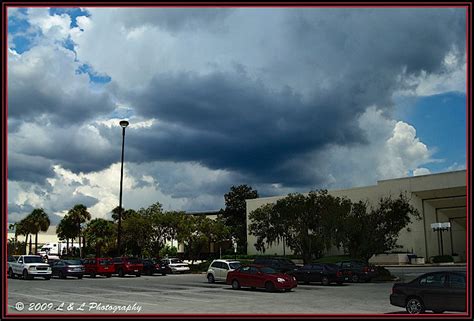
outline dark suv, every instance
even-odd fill
[[[282,257],[259,257],[254,260],[254,264],[262,265],[270,267],[279,272],[284,273],[286,272],[295,270],[297,267],[295,263],[289,259]]]
[[[164,265],[160,264],[160,260],[156,259],[144,259],[142,260],[143,266],[143,273],[147,275],[152,275],[156,273],[161,274],[164,276],[168,273],[167,269]]]
[[[341,270],[345,271],[345,276],[350,275],[350,281],[355,282],[368,282],[377,275],[377,273],[374,266],[359,260],[347,260],[345,261],[337,262],[336,264]]]
[[[122,277],[127,274],[132,274],[138,276],[136,277],[140,277],[143,270],[143,264],[139,258],[129,257],[117,257],[113,259],[113,260],[115,268],[115,273],[116,273],[121,277]]]

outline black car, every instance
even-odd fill
[[[63,280],[69,276],[77,277],[78,279],[82,279],[85,271],[84,265],[82,264],[81,260],[58,260],[51,264],[52,276],[57,276]]]
[[[344,276],[343,272],[339,269],[337,265],[333,264],[324,264],[321,263],[317,264],[307,264],[302,267],[292,271],[286,272],[289,274],[295,276],[298,282],[303,282],[307,284],[311,282],[321,282],[322,285],[328,285],[332,283],[336,283],[340,285],[344,282]]]
[[[255,259],[254,260],[253,264],[262,265],[267,266],[272,268],[278,272],[285,273],[289,271],[296,270],[297,266],[294,262],[289,259],[281,257],[259,257]]]
[[[390,303],[396,306],[405,307],[408,313],[413,314],[423,313],[427,310],[431,310],[435,313],[442,313],[446,311],[466,312],[466,273],[455,271],[443,271],[441,272],[434,272],[423,274],[412,281],[407,283],[395,283],[392,288],[392,293],[390,296]]]
[[[377,272],[374,266],[360,260],[348,260],[344,261],[338,262],[336,264],[340,269],[344,271],[346,277],[349,277],[350,282],[370,282],[372,278],[377,277]]]
[[[143,273],[147,275],[152,275],[156,273],[163,275],[163,276],[167,274],[169,269],[164,265],[159,262],[161,261],[154,259],[144,259],[142,260],[143,266]]]

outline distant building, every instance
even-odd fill
[[[360,201],[368,201],[371,205],[376,206],[380,198],[390,196],[394,198],[405,192],[410,199],[411,204],[420,212],[422,219],[411,223],[400,232],[398,244],[402,246],[402,251],[414,252],[420,257],[427,258],[438,255],[442,252],[447,255],[458,254],[464,261],[466,257],[466,217],[467,209],[466,192],[466,170],[378,181],[376,185],[349,189],[328,191],[331,195],[339,197],[346,197],[355,202]],[[247,227],[250,223],[248,217],[249,213],[263,205],[273,203],[286,196],[271,197],[246,200],[247,218]],[[436,222],[451,223],[451,228],[439,237],[438,232],[432,231],[431,224]],[[283,243],[267,248],[266,253],[279,255],[292,253],[289,248],[283,249]],[[248,246],[246,252],[250,255],[260,253],[255,249],[256,237],[249,234],[247,238]],[[342,254],[334,248],[329,254]]]

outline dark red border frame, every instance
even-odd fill
[[[436,315],[421,315],[415,316],[424,319],[472,319],[472,307],[470,303],[472,299],[472,258],[470,254],[472,237],[472,210],[471,206],[472,196],[471,192],[472,179],[472,72],[472,3],[467,1],[445,2],[302,2],[198,2],[148,2],[138,1],[110,2],[96,1],[74,2],[60,1],[34,2],[28,1],[22,2],[8,1],[2,3],[2,164],[2,241],[7,239],[8,222],[7,218],[8,199],[7,195],[8,167],[7,149],[8,137],[8,106],[7,61],[8,57],[7,24],[7,7],[69,7],[73,8],[84,7],[169,7],[189,7],[193,8],[204,7],[230,7],[291,8],[295,7],[302,8],[326,7],[337,8],[357,8],[366,7],[389,8],[466,8],[466,55],[467,59],[466,74],[466,127],[467,131],[466,150],[466,169],[467,221],[466,253],[467,287],[466,304],[467,310],[465,314]],[[105,319],[118,318],[122,319],[135,318],[152,319],[163,318],[170,319],[174,318],[203,319],[238,319],[249,318],[298,319],[319,318],[334,319],[344,318],[357,319],[366,319],[370,318],[383,319],[414,318],[413,316],[397,314],[258,314],[138,314],[32,314],[16,315],[8,314],[8,292],[6,272],[7,261],[3,259],[1,268],[2,272],[2,298],[2,319],[53,319],[66,317],[76,319]],[[6,257],[7,249],[6,242],[2,242],[2,259]]]

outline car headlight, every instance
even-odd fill
[[[293,275],[293,280],[296,281],[296,279]]]
[[[29,265],[28,270],[32,270],[36,269],[36,266],[30,266]]]
[[[277,278],[277,281],[281,283],[285,282],[285,279],[281,278]]]

